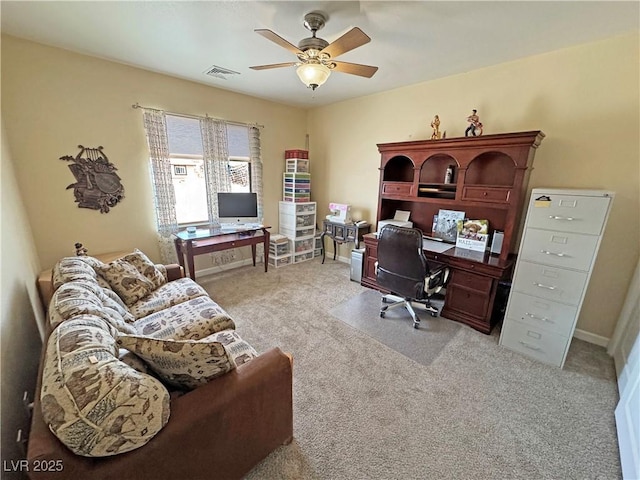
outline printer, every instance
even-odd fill
[[[409,220],[410,212],[397,210],[399,211],[396,211],[393,219],[382,220],[378,221],[377,230],[377,234],[386,225],[393,225],[408,228],[413,228],[413,222]]]
[[[382,228],[386,225],[393,225],[403,227],[412,228],[413,226],[413,222],[407,220],[407,221],[398,220],[392,219],[388,219],[390,220],[380,220],[378,223],[377,233],[379,233]]]

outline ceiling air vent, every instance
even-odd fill
[[[227,79],[225,75],[235,75],[240,74],[240,72],[233,71],[219,66],[214,65],[204,72],[207,75],[218,78],[223,79]]]

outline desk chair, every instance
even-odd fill
[[[385,225],[378,235],[377,263],[376,270],[377,282],[379,286],[390,292],[393,297],[401,297],[400,301],[394,301],[388,296],[383,296],[380,317],[384,318],[387,310],[397,306],[402,306],[407,309],[413,320],[413,328],[418,328],[420,321],[411,304],[412,301],[424,304],[433,317],[438,316],[439,311],[431,303],[430,298],[445,286],[449,275],[449,269],[445,265],[427,262],[423,252],[423,235],[421,229],[400,227],[393,225]]]

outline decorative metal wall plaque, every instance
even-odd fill
[[[88,208],[98,210],[102,213],[106,213],[120,201],[124,198],[124,188],[121,183],[120,178],[115,172],[117,168],[110,162],[102,150],[102,146],[95,148],[88,148],[78,145],[81,151],[74,157],[67,154],[59,159],[74,162],[68,166],[76,179],[76,183],[70,184],[66,189],[74,189],[75,200],[80,208]]]

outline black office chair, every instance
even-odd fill
[[[402,300],[387,304],[391,299],[387,296],[383,296],[380,316],[385,317],[386,310],[398,306],[404,306],[412,316],[414,328],[418,328],[420,321],[412,306],[412,301],[424,304],[433,317],[438,316],[439,310],[431,304],[430,298],[445,286],[449,275],[449,269],[444,265],[433,262],[429,263],[423,254],[423,235],[421,230],[416,228],[406,228],[393,225],[385,225],[378,234],[377,264],[376,269],[377,282],[379,286],[388,291],[395,297],[401,297]]]

